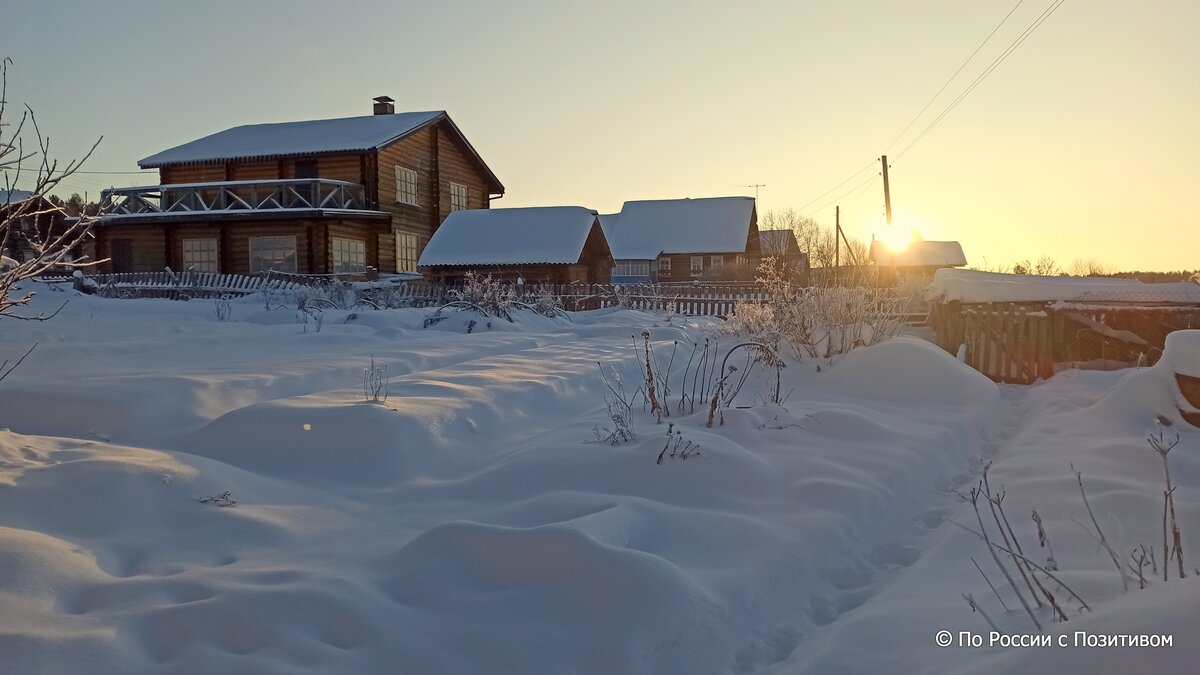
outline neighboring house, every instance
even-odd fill
[[[882,275],[902,274],[932,278],[933,274],[937,269],[963,267],[968,265],[961,246],[958,241],[914,241],[901,251],[892,251],[880,240],[872,240],[869,252],[869,259],[875,264],[877,272]]]
[[[458,282],[470,271],[510,281],[520,278],[526,284],[608,283],[613,260],[596,212],[582,207],[533,207],[458,211],[450,214],[435,233],[422,254],[419,263],[422,272],[441,282]]]
[[[701,279],[718,280],[753,278],[760,254],[759,236],[754,199],[747,197],[633,201],[625,202],[619,215],[601,217],[601,221],[615,258],[614,283],[675,282]]]
[[[302,273],[362,273],[368,265],[384,273],[415,271],[421,249],[452,210],[487,209],[493,196],[502,195],[505,189],[445,111],[395,113],[391,98],[378,97],[371,116],[235,127],[146,157],[138,166],[159,169],[161,185],[103,191],[103,221],[95,228],[98,258],[111,258],[100,271],[157,271],[167,267],[208,272],[254,274],[272,270]]]
[[[49,241],[63,233],[67,228],[67,215],[64,209],[41,197],[34,199],[30,191],[14,190],[0,190],[0,219],[8,222],[8,231],[0,242],[0,254],[20,262],[31,260],[39,255],[35,249],[35,243]],[[67,262],[81,258],[84,253],[81,245],[67,255]]]
[[[802,279],[807,273],[809,269],[809,262],[807,253],[801,251],[794,231],[789,229],[763,230],[759,231],[761,254],[763,258],[771,257],[782,262],[789,277],[796,279]]]

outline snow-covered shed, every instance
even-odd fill
[[[454,281],[471,272],[512,280],[519,277],[526,283],[609,283],[612,264],[612,255],[597,213],[579,206],[559,206],[455,211],[450,214],[430,240],[419,260],[421,271],[441,281]]]
[[[968,264],[960,243],[956,241],[937,241],[917,240],[911,242],[901,250],[894,250],[885,245],[882,240],[872,240],[869,251],[869,259],[879,268],[890,268],[902,273],[919,273],[931,276],[937,269],[963,267]]]
[[[614,279],[673,281],[688,281],[699,278],[730,279],[754,270],[760,253],[755,200],[749,197],[720,197],[714,198],[626,201],[619,214],[604,217],[601,221],[617,264]]]

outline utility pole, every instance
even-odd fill
[[[840,246],[841,240],[840,215],[840,205],[835,207],[835,269],[840,268]]]
[[[886,219],[888,227],[892,225],[892,211],[890,199],[890,194],[887,157],[888,156],[884,155],[881,157],[883,184],[885,201]]]

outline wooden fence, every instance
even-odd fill
[[[1057,369],[1065,367],[1109,368],[1137,364],[1152,365],[1161,355],[1166,336],[1171,331],[1200,326],[1200,306],[1173,304],[1149,305],[1145,304],[987,303],[973,304],[949,303],[933,305],[930,317],[939,346],[952,353],[965,348],[964,362],[997,382],[1026,384],[1052,376]]]

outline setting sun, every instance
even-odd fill
[[[901,228],[897,226],[890,226],[879,238],[887,249],[894,253],[902,252],[908,248],[916,238],[915,231]]]

